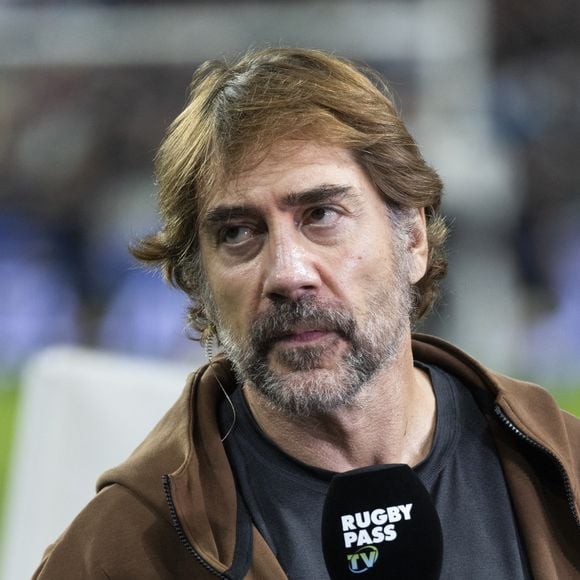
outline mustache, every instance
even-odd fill
[[[301,328],[334,332],[346,339],[351,341],[355,338],[356,325],[353,315],[347,310],[338,306],[321,303],[309,296],[295,301],[286,301],[273,303],[269,309],[258,316],[254,322],[250,331],[250,341],[256,352],[266,354],[276,340],[289,335]]]

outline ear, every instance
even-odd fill
[[[426,218],[424,208],[417,208],[411,224],[409,242],[409,262],[410,266],[409,273],[410,283],[415,284],[424,276],[427,268],[428,256],[428,248]]]

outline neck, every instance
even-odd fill
[[[285,452],[303,462],[317,467],[340,472],[375,464],[405,463],[414,466],[424,459],[430,451],[435,427],[435,401],[430,381],[426,373],[413,366],[410,335],[402,346],[399,356],[389,367],[376,374],[363,389],[354,404],[325,414],[305,417],[291,417],[272,408],[255,389],[247,386],[244,391],[247,402],[260,428]]]

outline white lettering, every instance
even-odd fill
[[[373,541],[367,531],[363,529],[359,533],[357,544],[357,546],[368,545],[373,543]]]
[[[395,540],[398,535],[394,524],[403,520],[411,520],[412,503],[395,506],[391,506],[384,508],[378,508],[341,516],[341,522],[345,547],[362,546]],[[355,570],[361,562],[356,559],[351,564]]]
[[[341,518],[342,524],[342,528],[343,532],[345,532],[351,530],[356,530],[356,526],[354,524],[354,517],[351,515],[342,515]]]
[[[371,515],[371,519],[374,524],[377,525],[381,525],[385,524],[388,520],[388,517],[387,517],[384,509],[379,508],[372,511]]]
[[[376,527],[371,530],[373,541],[375,543],[379,543],[383,542],[385,538],[384,537],[383,529],[380,527]]]
[[[362,513],[358,512],[355,515],[355,519],[356,523],[359,528],[365,528],[369,526],[370,524],[370,516],[368,511],[366,511],[361,514]]]
[[[344,534],[344,538],[345,546],[346,548],[350,548],[357,540],[357,533],[355,532],[350,531],[345,533]]]
[[[396,539],[397,537],[397,531],[396,533],[394,524],[389,524],[385,526],[383,530],[384,534],[384,541],[392,541]]]
[[[413,504],[412,503],[404,505],[400,505],[398,506],[400,510],[403,514],[405,520],[410,520],[411,518],[411,510],[413,506]]]
[[[389,522],[396,522],[401,520],[402,518],[399,511],[399,508],[395,506],[391,506],[393,507],[388,507],[387,510],[388,518]]]

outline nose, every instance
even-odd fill
[[[300,240],[300,232],[269,237],[267,251],[267,257],[264,267],[264,276],[263,295],[271,300],[278,300],[283,299],[296,300],[307,295],[316,295],[321,285],[321,281],[315,257],[307,248],[304,240]]]

